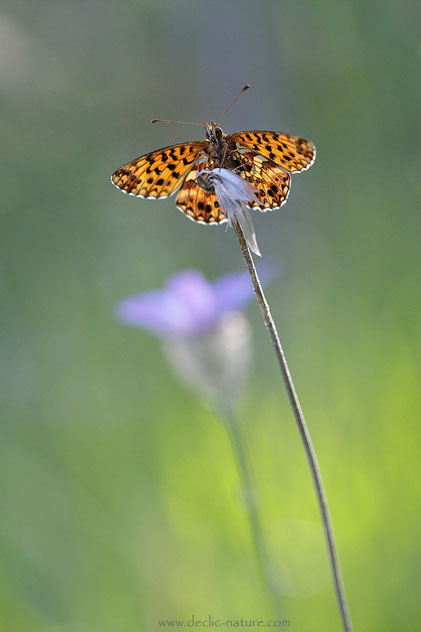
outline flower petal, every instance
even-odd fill
[[[232,171],[222,168],[216,168],[212,170],[201,170],[200,176],[208,186],[213,186],[221,208],[227,217],[229,225],[233,228],[237,223],[243,232],[246,242],[251,251],[261,257],[261,253],[257,243],[255,232],[249,209],[245,206],[245,201],[258,201],[255,188],[237,174]]]
[[[249,183],[235,172],[224,168],[216,168],[212,171],[204,171],[201,173],[210,174],[214,174],[224,185],[228,193],[235,199],[243,201],[254,201],[259,203],[256,193],[256,189]]]
[[[186,311],[183,305],[172,295],[164,291],[158,290],[152,291],[132,296],[118,303],[116,309],[117,317],[123,322],[129,325],[143,328],[150,331],[160,337],[168,337],[183,334],[186,329]]]
[[[220,312],[233,311],[241,310],[253,299],[254,295],[253,286],[248,271],[238,271],[222,276],[215,280],[213,284],[216,303]],[[264,286],[280,275],[271,264],[259,264],[258,271],[261,283]]]
[[[187,269],[169,278],[166,284],[167,291],[178,301],[182,304],[186,313],[186,334],[195,334],[207,328],[216,322],[219,314],[216,303],[212,284],[208,282],[202,273],[197,270],[191,269]]]

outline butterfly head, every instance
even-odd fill
[[[218,146],[221,142],[225,135],[224,135],[223,131],[215,122],[211,121],[210,123],[205,123],[206,137],[214,146]]]

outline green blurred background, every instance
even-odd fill
[[[175,209],[174,199],[151,203],[123,195],[110,185],[110,174],[123,163],[154,148],[202,136],[199,128],[149,125],[153,117],[198,121],[215,119],[247,81],[253,85],[223,120],[223,130],[272,129],[296,133],[316,142],[319,157],[311,170],[294,178],[288,205],[277,213],[253,216],[263,255],[282,258],[285,273],[267,291],[314,440],[328,495],[355,630],[416,630],[421,620],[417,579],[421,562],[417,444],[420,432],[420,125],[420,6],[414,1],[226,1],[44,0],[30,3],[5,0],[0,11],[1,167],[1,391],[1,629],[14,632],[133,632],[159,629],[156,619],[198,616],[268,618],[273,613],[258,572],[229,440],[223,425],[177,379],[166,364],[158,341],[147,333],[120,325],[112,317],[114,303],[129,294],[161,286],[168,275],[186,267],[197,267],[210,278],[243,266],[233,231],[196,225]],[[291,620],[291,629],[335,631],[340,627],[315,497],[305,457],[257,306],[247,310],[253,327],[255,353],[241,416],[242,431],[250,450],[269,551],[274,563],[289,579],[280,617]]]

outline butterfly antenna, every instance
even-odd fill
[[[218,119],[216,123],[217,126],[219,122],[241,95],[244,92],[250,88],[250,84],[248,84],[243,87],[243,88],[235,98],[232,102],[226,109],[223,113]]]
[[[166,120],[155,119],[151,120],[151,123],[172,123],[190,125],[198,125],[203,127],[203,124],[201,123],[195,123],[178,121]]]

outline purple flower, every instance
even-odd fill
[[[198,270],[186,269],[170,277],[162,290],[154,290],[134,295],[123,300],[116,307],[117,318],[126,324],[145,329],[162,338],[189,337],[198,336],[215,327],[226,313],[242,310],[253,297],[253,287],[247,272],[235,272],[218,278],[210,283]],[[263,267],[260,272],[265,284],[276,276],[269,267]]]

